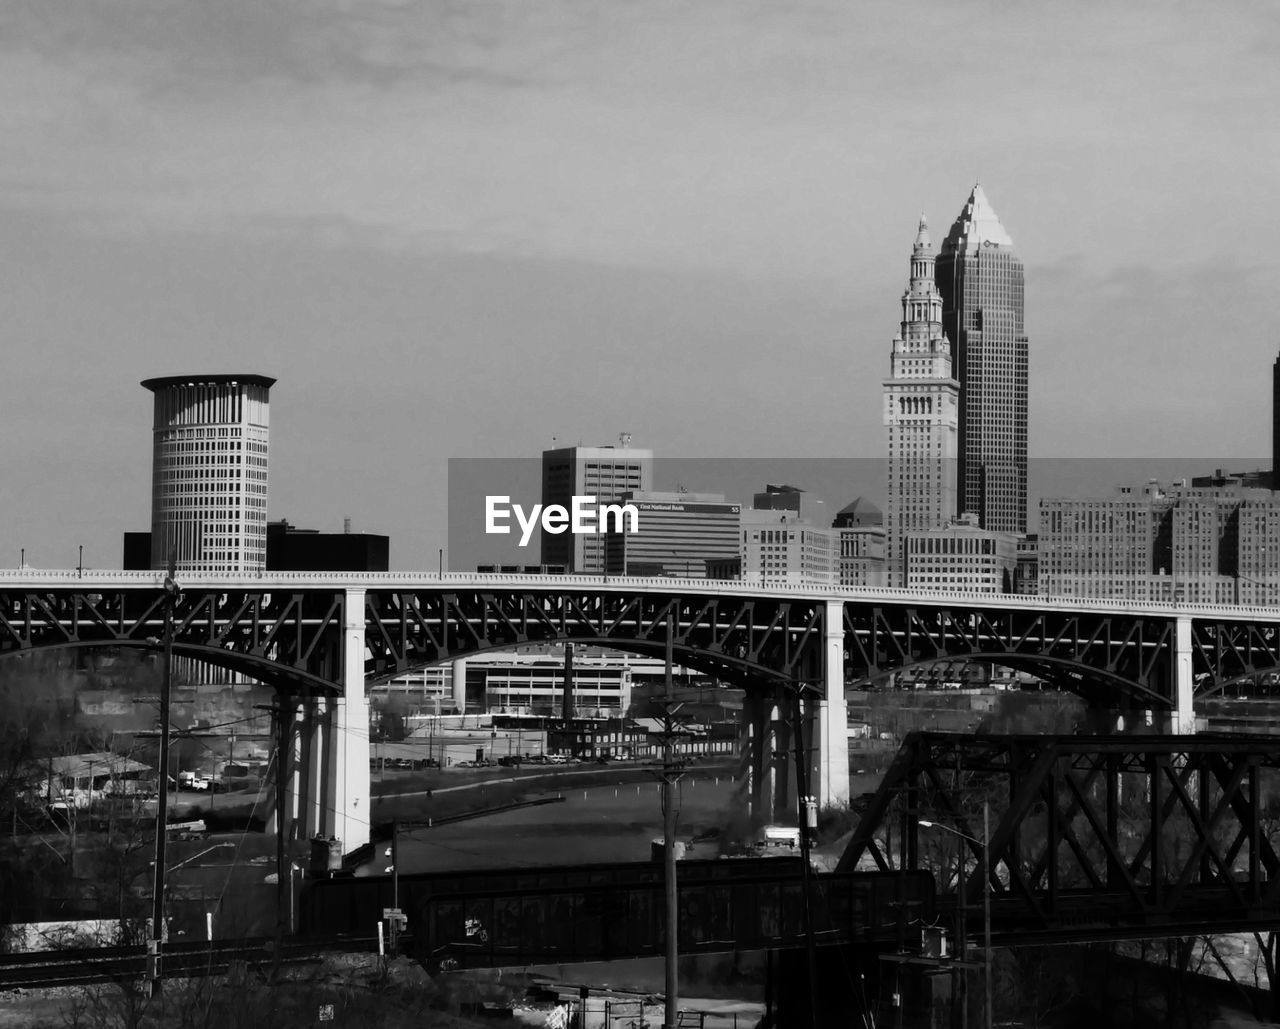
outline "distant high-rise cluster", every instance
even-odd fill
[[[269,391],[276,379],[255,375],[207,375],[152,378],[141,383],[154,394],[151,554],[152,568],[166,568],[172,557],[179,572],[239,573],[261,571],[266,564],[269,412]]]
[[[1110,498],[1045,498],[1040,503],[1039,564],[1040,591],[1043,595],[1167,602],[1275,605],[1280,599],[1280,506],[1270,491],[1260,487],[1265,477],[1260,474],[1225,475],[1219,473],[1166,486],[1154,480],[1139,486],[1120,486]]]
[[[894,587],[992,588],[988,572],[972,583],[961,565],[970,560],[997,557],[996,591],[1009,588],[1016,561],[1016,534],[1025,533],[1027,493],[1027,387],[1028,345],[1023,326],[1023,269],[1011,242],[980,186],[975,186],[936,256],[923,215],[911,254],[909,284],[903,295],[901,328],[893,340],[889,376],[884,383],[884,422],[889,431],[888,500],[885,524],[887,584]]]

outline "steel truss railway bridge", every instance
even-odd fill
[[[983,938],[985,901],[989,901],[994,946],[1194,936],[1280,929],[1280,823],[1268,801],[1280,779],[1280,738],[1253,736],[980,736],[914,732],[908,738],[852,835],[834,872],[810,876],[812,926],[804,925],[801,865],[796,859],[682,861],[679,876],[680,945],[683,953],[804,947],[810,927],[817,946],[864,945],[911,959],[925,926],[953,925],[975,948]],[[507,966],[656,955],[662,951],[662,867],[654,862],[631,864],[515,868],[309,881],[301,900],[302,937],[288,941],[286,956],[317,948],[365,949],[385,907],[398,905],[410,918],[406,942],[421,956],[465,966]],[[143,947],[74,954],[21,955],[0,960],[0,986],[141,976],[146,963]],[[193,975],[261,954],[261,940],[178,945],[167,966]],[[990,831],[983,831],[982,805],[989,808]]]
[[[1275,806],[1280,786],[1280,737],[1244,735],[994,736],[919,732],[909,734],[844,850],[836,870],[934,871],[943,908],[950,909],[972,938],[980,937],[986,905],[997,943],[1147,938],[1280,929],[1280,820]]]
[[[1280,614],[1271,609],[1148,604],[867,589],[860,590],[696,580],[384,572],[380,573],[265,573],[259,576],[183,575],[173,609],[173,653],[251,676],[274,688],[291,727],[287,748],[288,810],[297,833],[334,835],[350,850],[369,840],[368,686],[415,668],[527,643],[569,641],[602,645],[651,656],[664,654],[669,634],[676,661],[745,688],[753,804],[762,804],[769,786],[785,795],[787,770],[773,755],[789,748],[788,712],[798,709],[808,740],[813,791],[822,805],[848,799],[845,689],[896,670],[948,658],[988,660],[1027,671],[1102,708],[1157,711],[1176,732],[1194,729],[1194,701],[1238,681],[1280,669]],[[44,648],[121,647],[160,649],[168,607],[161,572],[24,571],[0,572],[0,660]]]

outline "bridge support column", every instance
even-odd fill
[[[308,839],[319,830],[315,820],[315,807],[319,791],[316,775],[315,728],[317,699],[311,695],[302,699],[297,728],[299,742],[297,803],[295,836],[300,839]]]
[[[754,693],[749,693],[744,697],[742,731],[742,758],[739,766],[745,786],[749,816],[753,826],[767,821],[771,815],[768,806],[770,779],[770,725],[767,715],[766,698]]]
[[[348,853],[368,843],[370,834],[370,790],[368,705],[364,683],[365,637],[364,623],[365,589],[345,589],[343,637],[343,695],[333,703],[326,750],[333,823],[331,834],[342,842],[344,853]]]
[[[825,699],[817,701],[815,715],[809,727],[813,761],[810,774],[811,788],[819,807],[844,806],[849,803],[849,757],[844,672],[844,634],[843,601],[829,601],[825,604],[823,670]]]
[[[267,815],[265,829],[268,836],[283,832],[287,840],[295,833],[294,821],[297,807],[297,784],[295,779],[298,769],[296,757],[296,699],[281,693],[276,696],[275,705],[276,711],[273,717],[273,730],[277,735],[277,746],[269,796],[266,800]],[[277,803],[280,792],[276,788],[276,784],[281,778],[284,783],[284,810],[280,809]],[[279,727],[276,719],[284,720],[283,730]]]
[[[312,779],[314,796],[309,808],[312,820],[308,828],[308,835],[332,836],[334,803],[330,778],[328,771],[331,758],[329,751],[331,743],[332,699],[319,696],[316,700],[315,716],[312,729]]]
[[[1175,652],[1172,667],[1173,682],[1171,692],[1173,700],[1170,729],[1171,734],[1194,734],[1196,730],[1194,707],[1194,684],[1192,660],[1192,629],[1190,617],[1178,616],[1175,622]]]
[[[467,662],[465,658],[454,659],[451,668],[451,680],[453,696],[453,702],[459,714],[466,714],[466,674]]]
[[[772,802],[768,820],[788,821],[796,816],[798,811],[793,773],[794,763],[791,701],[787,695],[775,696],[771,706],[770,726],[772,731],[768,739],[772,746],[768,753],[772,775]]]
[[[286,807],[285,816],[287,820],[284,824],[288,839],[299,839],[302,831],[299,818],[304,802],[306,768],[302,756],[304,741],[303,721],[309,698],[301,697],[293,701],[294,706],[287,716],[289,721],[285,771],[286,775]]]

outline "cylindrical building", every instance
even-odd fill
[[[171,553],[175,555],[177,572],[255,572],[265,568],[267,526],[269,391],[276,379],[255,375],[208,375],[153,378],[140,383],[154,394],[151,565],[157,569],[167,568]]]

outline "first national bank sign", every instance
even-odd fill
[[[520,504],[513,504],[509,495],[487,495],[485,509],[485,534],[510,534],[513,530],[511,523],[513,516],[521,532],[520,547],[527,546],[536,528],[555,535],[569,532],[573,534],[592,535],[614,532],[633,534],[638,532],[638,509],[633,503],[599,505],[597,496],[572,496],[570,506],[534,504],[528,511]]]

